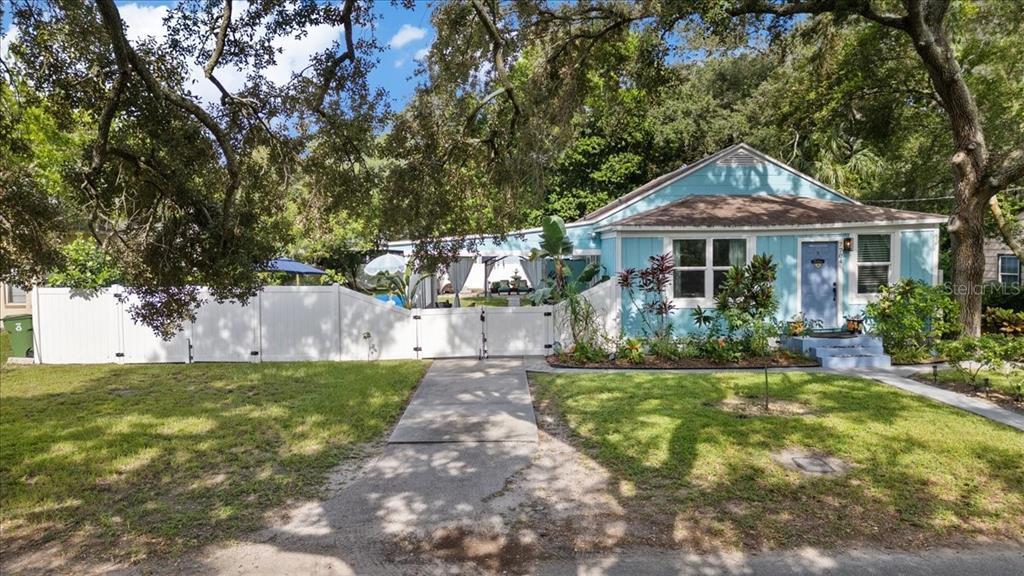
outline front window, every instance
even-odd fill
[[[714,239],[710,241],[706,239],[673,240],[674,271],[673,278],[673,297],[678,298],[704,298],[717,293],[727,271],[733,266],[746,264],[747,255],[747,241],[743,239]]]
[[[875,294],[879,292],[880,287],[888,283],[891,260],[891,236],[887,234],[880,235],[859,235],[857,248],[858,262],[857,290],[858,294]]]
[[[1020,261],[1016,256],[1010,255],[999,255],[999,274],[1000,282],[1004,284],[1020,284]]]

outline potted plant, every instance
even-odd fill
[[[849,333],[854,334],[860,334],[863,332],[864,324],[864,317],[862,313],[861,315],[844,316],[846,323],[846,328]]]
[[[805,334],[806,326],[804,316],[802,312],[800,312],[787,322],[788,334],[791,336],[801,336]]]

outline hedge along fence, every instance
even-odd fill
[[[555,341],[568,344],[559,315],[565,313],[558,305],[512,308],[479,307],[407,310],[337,285],[327,286],[266,287],[244,307],[238,303],[207,301],[182,331],[169,341],[160,340],[147,326],[134,323],[127,310],[131,302],[120,303],[117,286],[93,294],[64,288],[38,288],[32,292],[36,362],[50,364],[97,363],[234,362],[325,360],[358,360],[541,355],[549,354]],[[609,281],[587,291],[613,333],[617,333],[618,295]]]

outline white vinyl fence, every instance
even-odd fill
[[[34,347],[36,362],[48,364],[94,363],[241,362],[319,360],[357,360],[534,355],[549,354],[555,341],[568,342],[557,316],[565,311],[553,306],[444,308],[407,310],[336,285],[328,286],[266,287],[244,307],[238,303],[209,300],[197,311],[196,319],[168,342],[158,338],[148,327],[134,323],[128,311],[131,302],[119,302],[117,287],[91,294],[64,288],[37,288],[33,293]],[[617,326],[617,293],[609,281],[587,292],[601,314]]]

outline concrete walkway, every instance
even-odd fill
[[[887,370],[849,370],[838,373],[856,375],[874,380],[981,416],[1002,424],[1024,431],[1024,415],[1001,407],[987,400],[940,388],[921,383],[904,376],[907,372],[898,368]]]
[[[484,362],[473,360],[443,360],[435,361],[424,378],[389,440],[390,444],[472,442],[538,442],[537,426],[527,379],[522,360],[515,359],[495,359]]]

